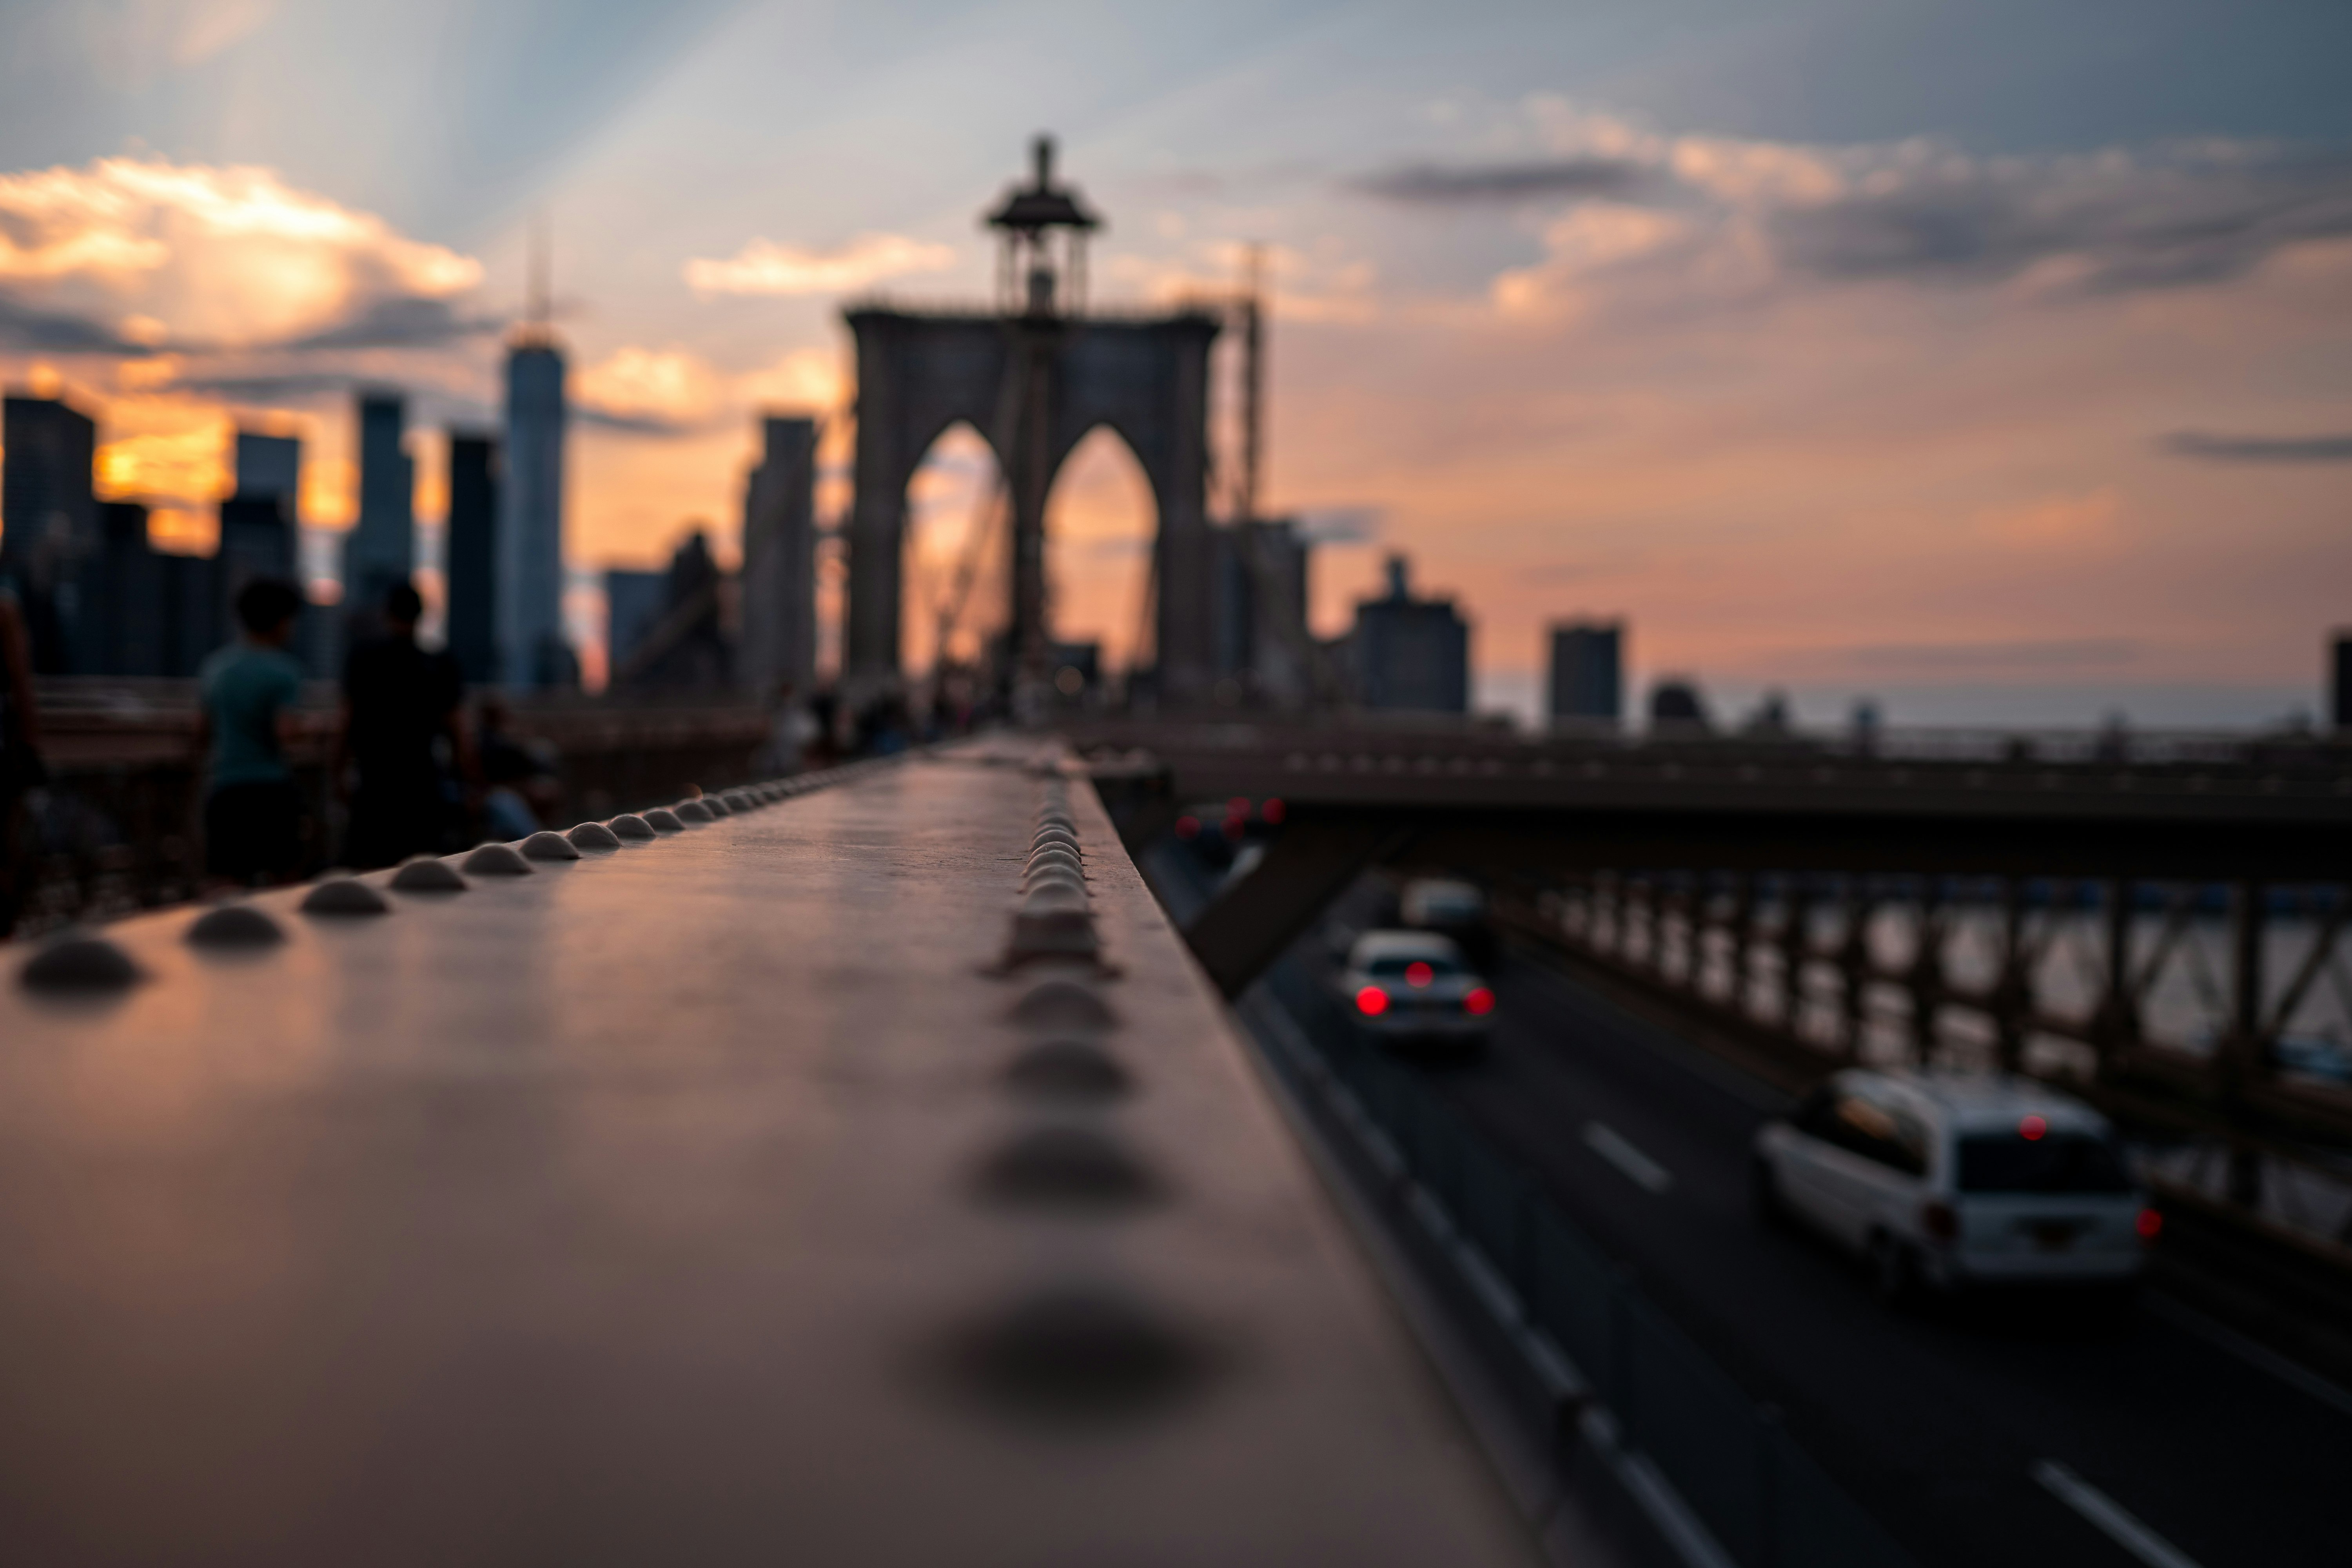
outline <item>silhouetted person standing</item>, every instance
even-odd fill
[[[292,583],[262,577],[245,585],[234,603],[241,634],[236,642],[206,658],[199,671],[201,707],[198,743],[207,774],[205,810],[205,866],[208,875],[247,887],[289,880],[300,870],[303,800],[285,754],[303,675],[302,666],[285,651],[304,601]]]
[[[348,763],[357,767],[344,858],[354,869],[393,865],[409,855],[443,850],[454,816],[446,766],[466,770],[467,753],[463,728],[458,721],[463,677],[454,657],[419,648],[415,637],[423,601],[404,581],[389,590],[383,607],[387,634],[355,647],[345,660],[341,728],[335,764],[339,783]],[[447,764],[437,748],[446,742]]]

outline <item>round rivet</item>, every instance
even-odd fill
[[[1075,1102],[1108,1100],[1126,1094],[1132,1087],[1130,1076],[1118,1061],[1099,1047],[1081,1040],[1052,1040],[1032,1047],[1016,1057],[1006,1069],[1006,1083],[1016,1091],[1042,1100]]]
[[[730,812],[741,813],[754,809],[759,803],[751,793],[740,790],[724,792],[720,797]]]
[[[1095,991],[1073,980],[1058,977],[1042,981],[1031,988],[1015,1003],[1011,1014],[1013,1021],[1034,1028],[1109,1028],[1118,1021],[1108,1006]]]
[[[625,814],[611,820],[608,826],[614,837],[620,840],[641,841],[650,840],[657,836],[646,816],[633,814]]]
[[[542,830],[530,836],[520,845],[520,853],[528,860],[573,861],[582,858],[581,850],[569,837],[551,830]]]
[[[530,874],[532,869],[527,860],[511,845],[501,843],[488,843],[476,847],[462,863],[462,870],[471,875],[515,876]]]
[[[697,802],[714,820],[732,815],[732,807],[720,796],[704,796]]]
[[[1048,1285],[960,1331],[946,1343],[942,1367],[960,1392],[1012,1418],[1057,1425],[1096,1425],[1151,1415],[1194,1391],[1215,1368],[1213,1352],[1126,1291],[1084,1282]]]
[[[685,825],[677,814],[667,808],[654,808],[642,814],[642,817],[651,829],[659,834],[674,834],[683,831]]]
[[[688,823],[699,824],[714,821],[715,817],[709,805],[699,800],[689,800],[678,804],[671,809],[675,819],[683,824]]]
[[[1052,1126],[1024,1132],[987,1159],[979,1170],[979,1188],[989,1199],[1010,1204],[1090,1210],[1129,1208],[1156,1201],[1162,1195],[1159,1182],[1112,1137],[1088,1127]]]
[[[376,889],[350,877],[337,877],[320,882],[305,896],[299,907],[303,913],[317,915],[377,915],[390,912],[391,905]]]
[[[613,829],[600,823],[587,822],[576,826],[564,836],[577,850],[614,850],[621,847],[621,841]],[[647,828],[644,836],[650,838],[652,833]]]
[[[19,983],[28,990],[52,994],[89,994],[125,989],[143,977],[143,973],[120,947],[104,938],[88,933],[70,933],[50,940],[19,970]]]
[[[1066,847],[1075,853],[1084,853],[1075,836],[1060,828],[1048,827],[1041,829],[1033,837],[1033,849],[1053,845]]]
[[[427,855],[418,855],[405,861],[394,875],[389,885],[393,889],[406,892],[453,892],[466,890],[467,884],[457,870],[439,858]]]
[[[266,913],[247,904],[227,904],[208,910],[189,926],[185,940],[195,945],[225,948],[269,946],[285,941],[285,933],[276,921]]]

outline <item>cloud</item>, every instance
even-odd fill
[[[2156,443],[2159,450],[2173,456],[2219,462],[2296,464],[2352,461],[2352,433],[2298,437],[2249,437],[2184,431],[2166,435]]]
[[[713,423],[728,400],[729,390],[723,379],[707,362],[686,351],[624,347],[604,360],[573,373],[569,389],[572,410],[585,423],[638,434],[677,435],[705,428]]]
[[[804,348],[791,351],[772,365],[737,379],[737,391],[745,400],[760,407],[828,412],[846,406],[852,397],[836,354],[822,349]]]
[[[19,342],[63,349],[76,334],[89,352],[142,353],[163,348],[214,349],[341,341],[339,333],[359,331],[358,341],[379,342],[396,328],[410,334],[430,318],[445,334],[456,325],[446,302],[479,284],[480,264],[450,249],[401,236],[382,219],[288,185],[270,169],[175,163],[163,159],[114,158],[0,176],[0,329]]]
[[[1362,544],[1378,538],[1385,522],[1385,510],[1378,506],[1358,505],[1327,507],[1304,510],[1296,516],[1297,531],[1311,543],[1325,545]]]
[[[2103,486],[2085,492],[2045,496],[2020,505],[1998,508],[1979,514],[1975,520],[1977,530],[1991,540],[2023,550],[2074,552],[2103,549],[2119,542],[2118,522],[2122,512],[2122,497],[2115,486]]]
[[[1931,155],[1895,155],[1834,198],[1778,211],[1769,222],[1780,256],[1792,267],[1828,278],[2002,281],[2053,262],[2066,263],[2067,280],[2094,291],[2119,291],[2212,282],[2242,276],[2283,247],[2299,242],[2352,236],[2352,156],[2218,143],[2148,153],[1986,160]]]
[[[1388,201],[1413,205],[1445,205],[1518,202],[1540,198],[1630,195],[1654,183],[1654,172],[1632,160],[1600,156],[1580,156],[1549,160],[1454,164],[1416,163],[1366,175],[1352,182],[1356,190]]]
[[[914,273],[945,270],[955,263],[953,247],[888,234],[866,234],[834,251],[819,252],[754,238],[730,259],[691,258],[685,263],[682,276],[694,291],[705,295],[794,295],[845,292],[868,287],[885,279]]]
[[[442,299],[400,297],[377,300],[355,318],[288,345],[296,349],[340,349],[429,347],[500,331],[512,323],[503,316],[465,316]]]

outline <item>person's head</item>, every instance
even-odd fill
[[[289,637],[304,602],[300,592],[289,581],[263,576],[247,583],[237,594],[234,606],[237,620],[248,637],[262,644],[282,646]]]
[[[386,594],[383,604],[384,617],[391,629],[402,635],[412,635],[423,613],[423,603],[420,595],[410,583],[403,581],[394,584]]]

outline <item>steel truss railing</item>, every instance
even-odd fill
[[[1555,883],[1507,911],[1526,931],[1763,1038],[1822,1060],[1978,1067],[2022,1072],[2170,1107],[2177,1131],[2210,1134],[2176,1162],[2178,1180],[2340,1246],[2352,1246],[2352,1161],[2334,1154],[2352,1142],[2352,885],[2276,887],[1699,872],[1601,871]]]

